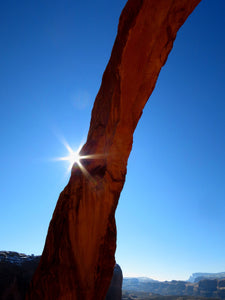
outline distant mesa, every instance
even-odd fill
[[[225,279],[225,272],[221,272],[219,273],[193,273],[188,280],[188,281],[193,283],[195,282],[199,282],[200,280],[207,279]]]
[[[178,281],[174,280],[161,282],[150,279],[148,280],[140,278],[123,278],[123,293],[130,295],[130,293],[134,293],[136,296],[141,293],[149,293],[167,296],[179,295],[180,296],[188,296],[195,297],[194,299],[200,299],[196,297],[202,297],[221,299],[225,299],[225,283],[224,272],[219,273],[195,273],[190,277],[188,281]],[[194,282],[190,282],[190,279],[196,281]]]

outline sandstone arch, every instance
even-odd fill
[[[27,300],[65,300],[92,300],[96,299],[103,300],[109,286],[115,262],[114,255],[116,247],[116,230],[114,214],[125,179],[127,162],[132,146],[133,134],[145,104],[153,90],[161,68],[165,63],[179,29],[193,10],[201,0],[129,0],[126,5],[121,15],[116,39],[109,62],[103,76],[102,84],[95,101],[87,141],[81,151],[82,155],[88,155],[99,154],[95,159],[88,159],[81,161],[87,172],[83,172],[76,163],[73,167],[69,182],[60,196],[50,224],[45,246],[40,263],[27,295]]]

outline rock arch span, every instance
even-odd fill
[[[154,88],[161,68],[165,63],[174,41],[178,30],[201,0],[129,0],[126,5],[121,15],[118,28],[118,32],[109,62],[104,73],[101,86],[96,98],[92,112],[90,127],[86,143],[81,150],[81,155],[96,155],[95,159],[86,159],[82,160],[83,169],[77,163],[73,166],[69,182],[60,195],[49,227],[44,249],[40,263],[31,283],[26,300],[104,300],[112,276],[115,263],[114,255],[116,247],[116,237],[115,212],[121,191],[125,181],[127,162],[132,146],[133,134],[144,107]]]

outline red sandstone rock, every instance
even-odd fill
[[[120,194],[124,184],[128,157],[132,148],[133,134],[145,104],[153,90],[161,68],[165,63],[174,41],[178,30],[196,6],[201,0],[129,0],[121,15],[116,39],[109,62],[102,79],[102,84],[94,104],[89,132],[86,144],[81,151],[82,155],[100,155],[93,159],[84,159],[82,163],[87,172],[83,172],[76,163],[73,167],[70,180],[60,196],[49,227],[45,246],[40,263],[27,295],[27,300],[103,300],[109,286],[115,262],[114,257],[116,246],[116,229],[114,216]]]

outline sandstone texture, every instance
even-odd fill
[[[112,277],[115,263],[114,255],[116,247],[116,237],[115,212],[120,194],[124,184],[127,167],[127,162],[132,146],[133,134],[144,107],[155,86],[161,68],[165,63],[174,41],[178,30],[201,0],[129,0],[126,5],[121,15],[118,28],[118,32],[109,62],[104,73],[101,86],[96,98],[92,112],[91,122],[86,144],[82,147],[81,154],[87,158],[82,159],[81,163],[73,166],[69,182],[59,197],[49,228],[43,253],[37,270],[34,276],[26,300],[104,300]],[[96,155],[95,160],[91,156]]]

